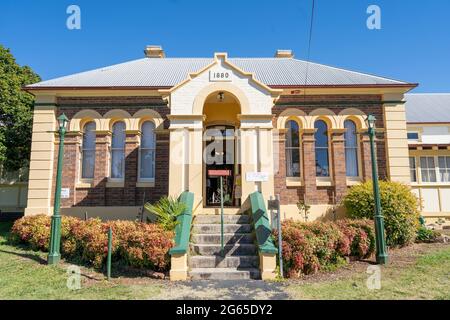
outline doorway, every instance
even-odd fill
[[[223,192],[224,207],[240,207],[240,167],[236,160],[236,131],[234,126],[228,125],[213,125],[207,127],[204,134],[204,178],[204,198],[206,207],[219,207],[221,203],[221,189]],[[222,188],[219,186],[222,177]]]

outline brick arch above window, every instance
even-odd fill
[[[323,115],[317,115],[313,116],[310,116],[308,120],[309,120],[309,124],[308,128],[315,128],[315,123],[320,120],[324,121],[327,124],[328,130],[331,130],[339,128],[338,125],[338,121],[337,116]]]
[[[112,126],[113,128],[114,123],[121,121],[125,122],[125,130],[132,130],[131,119],[132,118],[130,114],[126,111],[121,109],[115,109],[108,111],[103,117],[102,126],[102,130],[105,130],[112,131]]]
[[[84,109],[75,114],[70,121],[69,126],[69,131],[74,132],[80,132],[82,131],[85,124],[92,121],[96,123],[96,128],[100,128],[101,126],[101,121],[102,117],[97,111],[89,109]]]
[[[324,120],[327,125],[329,129],[335,129],[339,128],[338,120],[338,116],[332,111],[330,109],[324,108],[319,108],[312,111],[307,118],[308,122],[308,128],[314,128],[315,126],[315,122],[319,120]]]
[[[157,111],[149,109],[141,109],[134,114],[131,120],[131,130],[140,130],[142,125],[145,121],[152,121],[155,125],[155,130],[162,130],[163,128],[163,123],[164,121],[162,117]]]
[[[350,120],[352,121],[356,124],[357,128],[359,131],[367,129],[367,125],[365,121],[365,120],[367,116],[364,112],[358,109],[354,108],[349,108],[344,110],[343,110],[339,113],[338,118],[339,123],[338,121],[339,128],[344,128],[344,124],[346,120]]]
[[[277,121],[277,127],[278,129],[282,129],[286,128],[286,125],[288,121],[292,120],[296,121],[299,125],[300,128],[306,128],[306,113],[301,110],[292,108],[290,108],[285,110],[278,116]]]

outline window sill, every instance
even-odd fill
[[[137,188],[151,188],[155,187],[155,182],[153,181],[139,181],[141,182],[137,182],[136,185]]]
[[[325,187],[332,186],[333,186],[333,182],[330,180],[332,179],[328,180],[316,179],[316,186],[322,187],[323,186],[327,186]]]
[[[82,182],[78,182],[75,187],[76,189],[87,188],[92,188],[93,186],[93,182],[83,181]]]
[[[300,178],[298,177],[287,177],[286,180],[286,186],[289,187],[301,187],[303,184]]]
[[[108,181],[106,184],[106,188],[124,188],[124,181]]]
[[[361,184],[363,182],[362,179],[358,178],[352,179],[347,178],[347,186],[352,186]]]
[[[450,183],[446,182],[425,182],[427,183],[422,182],[422,183],[413,182],[412,181],[411,186],[416,187],[450,187]]]

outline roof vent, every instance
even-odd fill
[[[147,45],[144,51],[146,57],[151,58],[165,58],[165,54],[164,51],[161,46],[153,45]]]
[[[294,56],[292,50],[288,50],[278,49],[275,54],[275,57],[278,58],[293,58]]]

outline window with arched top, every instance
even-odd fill
[[[83,137],[81,151],[81,179],[94,179],[95,160],[96,134],[95,135],[96,126],[95,122],[92,121],[85,124],[83,128]]]
[[[125,122],[116,122],[112,128],[111,154],[111,178],[116,179],[124,179],[125,159]]]
[[[346,130],[344,135],[345,141],[345,149],[346,171],[346,177],[359,177],[358,160],[358,143],[357,128],[355,123],[351,120],[347,120],[343,123]]]
[[[140,174],[139,178],[142,180],[155,179],[155,151],[156,147],[155,140],[155,134],[154,132],[155,128],[155,124],[151,121],[145,121],[141,127],[141,133],[140,156]]]
[[[300,136],[298,122],[291,120],[286,123],[286,130],[287,128],[285,144],[286,162],[286,177],[300,177]]]
[[[329,158],[329,144],[328,127],[325,121],[321,120],[315,121],[315,130],[316,128],[315,137],[315,149],[316,171],[316,177],[330,177]]]

